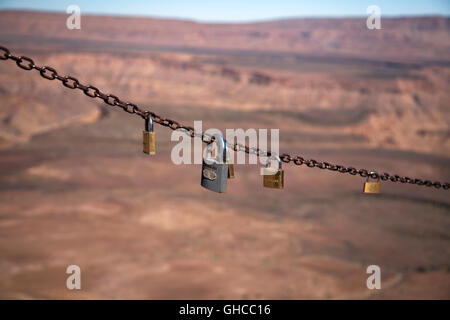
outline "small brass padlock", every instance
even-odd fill
[[[228,179],[233,179],[235,178],[234,169],[234,164],[230,164],[229,162],[228,167]]]
[[[268,159],[266,166],[263,170],[263,183],[264,187],[278,189],[283,189],[284,187],[284,172],[282,169],[282,162],[279,156],[272,156],[272,157]],[[277,160],[278,162],[278,169],[272,168],[270,166],[271,160]]]
[[[379,174],[375,171],[371,171],[367,177],[366,181],[364,184],[363,192],[365,193],[378,194],[380,193],[380,178]],[[373,173],[377,174],[377,181],[375,182],[369,182],[369,179]]]
[[[147,154],[152,155],[156,154],[156,141],[155,136],[153,119],[149,116],[145,121],[145,129],[143,132],[143,152]]]
[[[230,163],[230,156],[229,152],[227,152],[227,156],[228,170],[228,179],[234,179],[235,177],[234,168],[234,164],[232,163]]]

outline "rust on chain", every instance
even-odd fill
[[[79,84],[79,81],[75,78],[70,76],[66,76],[61,79],[63,79],[62,82],[65,87],[72,89],[76,89]],[[71,83],[73,84],[70,84]]]
[[[52,68],[47,66],[43,66],[45,67],[40,68],[40,75],[44,78],[49,80],[53,80],[56,79],[57,75],[58,75],[55,69]],[[48,74],[47,72],[48,70]]]
[[[18,66],[23,69],[28,71],[31,70],[36,67],[33,60],[30,58],[24,56],[20,56],[16,61],[15,59],[17,66]]]
[[[107,104],[111,106],[118,106],[128,113],[138,115],[145,119],[151,117],[155,123],[156,123],[174,130],[184,130],[186,134],[192,137],[197,135],[193,127],[183,125],[174,120],[161,117],[153,112],[140,109],[137,105],[129,102],[124,102],[118,97],[112,94],[106,94],[94,86],[81,84],[77,78],[70,76],[60,76],[54,68],[47,66],[42,67],[36,66],[34,62],[31,58],[24,56],[13,56],[8,48],[0,46],[0,60],[10,60],[15,61],[17,66],[28,71],[34,69],[38,71],[43,78],[50,80],[60,80],[64,86],[70,89],[78,89],[84,92],[85,95],[91,98],[100,98]],[[385,181],[413,184],[421,186],[433,187],[439,189],[450,190],[450,185],[448,182],[442,183],[438,181],[424,180],[417,178],[411,178],[406,176],[392,175],[388,173],[379,174],[376,172],[365,169],[357,169],[353,167],[346,167],[342,165],[337,165],[319,161],[312,159],[305,159],[300,156],[292,156],[285,153],[280,155],[280,159],[285,163],[293,162],[294,164],[299,166],[304,164],[308,167],[313,168],[315,167],[324,170],[336,171],[353,175],[358,175],[362,177],[368,177]],[[268,151],[264,151],[257,148],[250,148],[241,144],[235,143],[229,145],[233,150],[238,152],[253,153],[260,157],[262,155],[270,157],[272,153]],[[204,143],[208,144],[214,142],[214,138],[204,133],[198,134]]]
[[[6,60],[10,57],[10,53],[9,49],[8,49],[4,47],[0,46],[0,60]]]
[[[111,94],[107,94],[103,99],[105,103],[111,106],[115,106],[119,100],[120,99],[116,96]]]

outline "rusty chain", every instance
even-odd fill
[[[199,133],[195,132],[193,127],[183,125],[176,121],[171,119],[162,117],[150,111],[143,110],[133,103],[124,101],[112,94],[106,94],[94,86],[81,84],[77,78],[70,76],[60,76],[54,68],[47,66],[41,67],[37,66],[31,58],[24,56],[13,56],[7,48],[0,46],[0,60],[11,60],[15,61],[18,67],[28,71],[34,69],[38,71],[42,77],[48,80],[60,80],[64,86],[70,89],[79,89],[87,96],[93,98],[100,98],[107,104],[111,106],[117,106],[121,108],[126,112],[139,115],[144,119],[152,118],[154,122],[163,126],[168,127],[173,130],[184,130],[190,137],[201,136],[203,143],[210,144],[215,138],[204,133]],[[318,161],[313,159],[305,159],[300,156],[293,156],[285,153],[280,155],[280,159],[285,163],[293,162],[294,164],[299,166],[304,164],[310,168],[326,169],[332,171],[365,177],[387,181],[413,184],[421,186],[433,187],[439,189],[449,190],[450,186],[448,182],[442,183],[438,181],[425,180],[416,178],[411,178],[406,176],[392,175],[388,173],[379,173],[365,169],[357,169],[353,167],[346,167],[342,165],[331,164],[327,162]],[[257,148],[253,148],[237,143],[232,144],[226,143],[235,151],[255,154],[258,156],[271,156],[271,152],[267,152]]]

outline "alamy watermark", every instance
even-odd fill
[[[75,265],[69,265],[66,270],[66,273],[71,275],[67,278],[66,283],[66,285],[67,289],[72,290],[77,289],[75,290],[80,290],[81,288],[81,270],[79,266]]]
[[[379,6],[373,5],[367,6],[366,13],[370,15],[369,16],[366,21],[366,25],[369,30],[380,29],[381,29],[381,10]]]
[[[79,6],[75,5],[69,5],[66,10],[66,13],[71,15],[67,18],[66,23],[66,25],[69,30],[77,29],[81,29],[81,10]]]
[[[255,129],[251,128],[244,131],[242,128],[234,129],[226,129],[224,136],[221,130],[215,128],[211,128],[204,131],[205,136],[211,136],[218,134],[227,140],[227,158],[225,161],[232,164],[246,164],[246,152],[235,152],[231,145],[235,143],[248,146],[250,150],[254,150],[258,148],[262,151],[266,152],[270,151],[273,156],[279,154],[279,129],[270,129],[270,150],[268,148],[268,129]],[[173,131],[171,137],[171,141],[179,141],[172,149],[171,154],[171,161],[176,165],[185,164],[202,164],[203,160],[207,159],[210,153],[215,154],[220,157],[216,143],[211,143],[212,150],[202,149],[202,121],[194,121],[194,139],[190,136],[182,129]],[[258,158],[261,165],[266,165],[268,160],[268,156],[262,156],[258,157],[256,153],[250,152],[248,155],[248,164],[258,164]],[[235,153],[236,153],[236,162],[235,159]]]
[[[367,288],[371,290],[376,289],[381,289],[381,270],[379,266],[377,265],[371,265],[367,267],[366,272],[367,274],[371,274],[367,279],[366,284]]]

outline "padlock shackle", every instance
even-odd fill
[[[266,168],[270,167],[271,161],[273,160],[277,160],[278,162],[278,170],[281,170],[282,168],[282,161],[278,155],[273,155],[270,157],[268,157],[267,161]]]
[[[151,116],[147,116],[149,117],[145,118],[145,131],[149,132],[153,132],[154,130],[154,122]]]
[[[371,170],[368,174],[367,179],[366,177],[366,182],[370,181],[369,180],[370,177],[371,179],[371,175],[375,173],[376,175],[377,173],[378,179],[377,177],[377,182],[380,182],[380,176],[378,172],[374,170],[372,172]]]
[[[216,159],[220,161],[218,162],[221,163],[226,163],[227,161],[227,147],[226,142],[222,135],[218,133],[211,135],[215,138],[214,141],[207,145],[207,154],[211,152],[211,150],[213,143],[217,143],[218,149],[218,153],[217,151]],[[221,154],[222,154],[222,158],[220,159],[219,160],[220,155]]]

